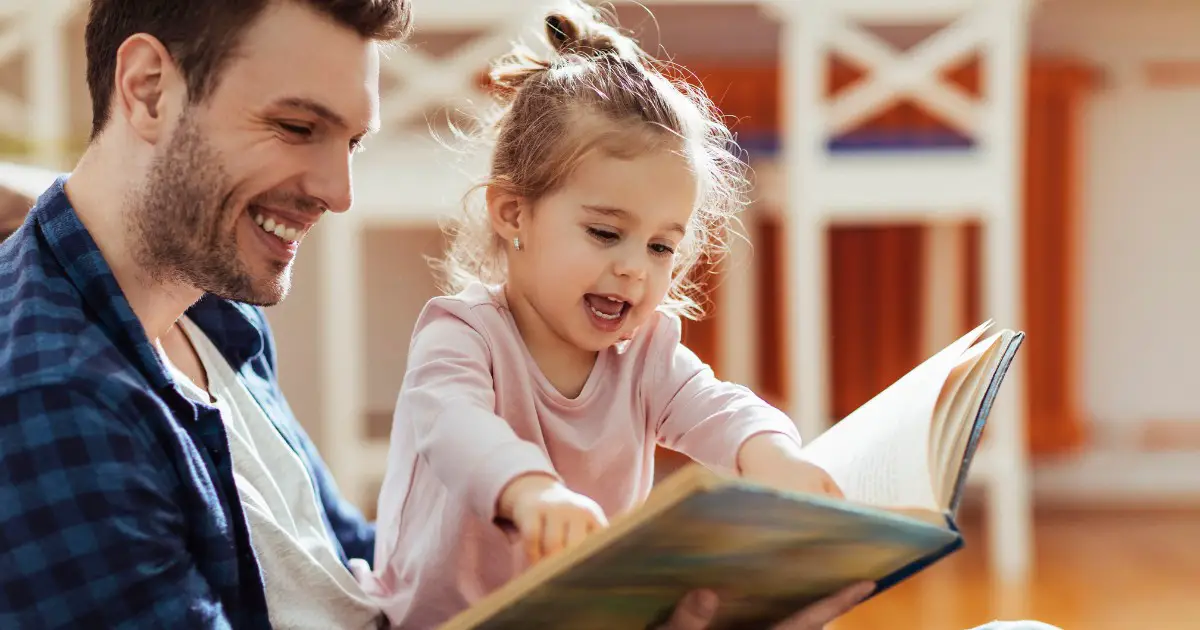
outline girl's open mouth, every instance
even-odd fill
[[[585,294],[584,299],[584,306],[594,326],[606,332],[614,332],[619,330],[631,305],[626,301],[614,296],[607,296],[595,294]]]

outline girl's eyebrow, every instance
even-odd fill
[[[632,221],[636,221],[636,217],[628,211],[620,208],[608,206],[583,205],[584,209],[593,214],[612,217]],[[682,236],[686,234],[685,228],[680,224],[676,222],[670,222],[665,227],[666,231],[676,232]]]

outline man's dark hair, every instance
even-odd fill
[[[92,0],[85,35],[87,78],[93,111],[91,138],[95,138],[108,122],[114,85],[117,51],[123,42],[132,35],[145,33],[158,39],[169,51],[187,81],[190,102],[200,102],[215,88],[224,65],[235,53],[241,35],[271,2],[289,1],[302,3],[328,16],[366,38],[382,41],[398,41],[407,37],[411,29],[411,0]]]

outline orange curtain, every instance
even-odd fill
[[[1090,72],[1080,63],[1034,59],[1030,70],[1024,199],[1025,249],[1025,329],[1031,340],[1022,351],[1026,368],[1030,443],[1035,453],[1061,452],[1079,446],[1085,438],[1085,426],[1076,393],[1078,378],[1074,332],[1078,327],[1078,304],[1073,291],[1080,281],[1075,263],[1078,223],[1077,113],[1089,88]],[[830,257],[831,401],[835,416],[844,416],[924,359],[921,346],[923,228],[916,225],[862,227],[838,226],[828,233]],[[749,224],[758,262],[760,394],[777,404],[785,404],[787,373],[783,287],[784,235],[778,220],[763,216]],[[691,68],[724,113],[739,121],[734,129],[743,137],[778,134],[778,70],[774,68]],[[912,102],[900,101],[859,128],[892,133],[950,129]],[[968,325],[980,321],[980,227],[969,225],[967,243],[968,280],[963,307]],[[714,325],[687,324],[685,337],[701,356],[717,367],[718,331]],[[863,75],[855,68],[836,59],[831,62],[828,91],[832,95],[850,86]],[[973,95],[979,93],[979,63],[973,59],[944,74]],[[719,300],[713,299],[711,309],[720,312]]]
[[[732,126],[736,132],[745,136],[775,136],[778,132],[778,109],[775,97],[779,86],[778,69],[774,67],[733,68],[689,68],[693,73],[700,79],[700,83],[725,115],[739,118]],[[706,261],[692,274],[705,290],[704,299],[705,313],[702,319],[695,321],[685,320],[683,327],[683,342],[720,375],[721,365],[719,327],[721,308],[716,289],[723,280],[719,266]],[[761,245],[755,239],[756,251]]]
[[[1031,64],[1029,76],[1023,200],[1024,296],[1026,307],[1022,328],[1030,337],[1022,352],[1026,378],[1028,430],[1031,450],[1036,454],[1056,454],[1075,450],[1087,441],[1087,426],[1078,394],[1080,352],[1077,339],[1081,313],[1077,290],[1082,280],[1078,267],[1081,209],[1079,192],[1081,165],[1079,120],[1087,98],[1095,84],[1095,73],[1085,64],[1074,60],[1038,59]],[[968,321],[980,320],[981,229],[973,225],[967,241],[968,276]]]
[[[682,329],[682,342],[708,364],[719,374],[722,361],[719,332],[720,320],[720,301],[714,298],[718,295],[719,285],[723,278],[716,266],[707,259],[698,264],[690,275],[701,293],[699,304],[704,310],[702,316],[697,320],[684,319]]]

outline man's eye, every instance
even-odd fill
[[[286,123],[279,123],[280,128],[289,133],[306,137],[312,134],[311,128],[301,125]]]

